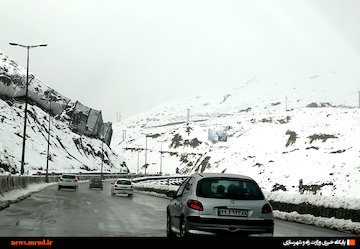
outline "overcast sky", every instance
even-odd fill
[[[25,49],[8,45],[10,41],[29,45],[47,42],[48,47],[30,50],[30,70],[45,83],[67,97],[77,100],[90,107],[102,110],[105,121],[116,121],[116,111],[121,113],[124,118],[170,100],[200,94],[204,89],[228,86],[235,86],[257,75],[287,74],[294,75],[310,75],[320,72],[352,72],[360,70],[360,0],[265,0],[261,1],[251,0],[218,1],[204,0],[124,0],[0,0],[1,23],[0,40],[0,50],[23,66],[27,66]]]

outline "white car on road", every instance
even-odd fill
[[[113,196],[117,194],[127,194],[128,196],[132,196],[133,194],[133,185],[131,181],[131,180],[124,178],[118,178],[120,179],[116,179],[114,183],[110,183],[112,184],[111,189],[111,195]]]
[[[220,235],[243,236],[256,236],[273,237],[274,223],[271,205],[266,199],[257,183],[251,178],[246,176],[230,174],[202,173],[190,176],[178,189],[176,193],[168,192],[167,195],[173,198],[167,208],[167,236],[172,237],[179,235],[183,237],[194,235]]]
[[[58,190],[60,190],[62,188],[72,188],[76,191],[78,187],[78,179],[76,175],[74,174],[64,174],[59,178],[58,183]]]

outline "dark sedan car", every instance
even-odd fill
[[[89,189],[92,188],[100,188],[102,191],[103,187],[103,182],[101,178],[93,178],[89,180]]]

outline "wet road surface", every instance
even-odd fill
[[[34,194],[30,197],[5,209],[0,212],[0,236],[92,236],[119,236],[132,237],[139,236],[143,237],[162,236],[166,236],[166,221],[165,208],[168,203],[167,199],[154,197],[135,193],[133,197],[127,197],[126,195],[110,196],[110,190],[111,186],[110,182],[104,182],[104,189],[88,189],[88,183],[80,183],[77,191],[70,189],[57,190],[57,185],[50,186],[42,191]]]
[[[24,236],[41,237],[63,236],[68,237],[99,237],[103,236],[130,237],[166,237],[166,207],[169,202],[169,199],[151,196],[135,192],[132,198],[125,195],[115,196],[110,195],[111,184],[108,180],[104,185],[104,189],[88,189],[88,183],[80,183],[77,191],[70,189],[57,190],[57,185],[52,185],[22,201],[11,205],[0,212],[0,237],[20,237]],[[289,237],[293,236],[332,237],[349,237],[349,234],[302,224],[279,220],[275,220],[275,227],[274,236]]]

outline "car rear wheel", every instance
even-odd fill
[[[187,230],[186,227],[186,220],[185,222],[184,217],[182,217],[180,223],[180,237],[186,238],[189,237],[189,233],[185,230]]]
[[[176,237],[176,234],[172,231],[171,226],[171,222],[169,213],[167,213],[167,230],[166,228],[167,236],[168,238],[172,238]]]

